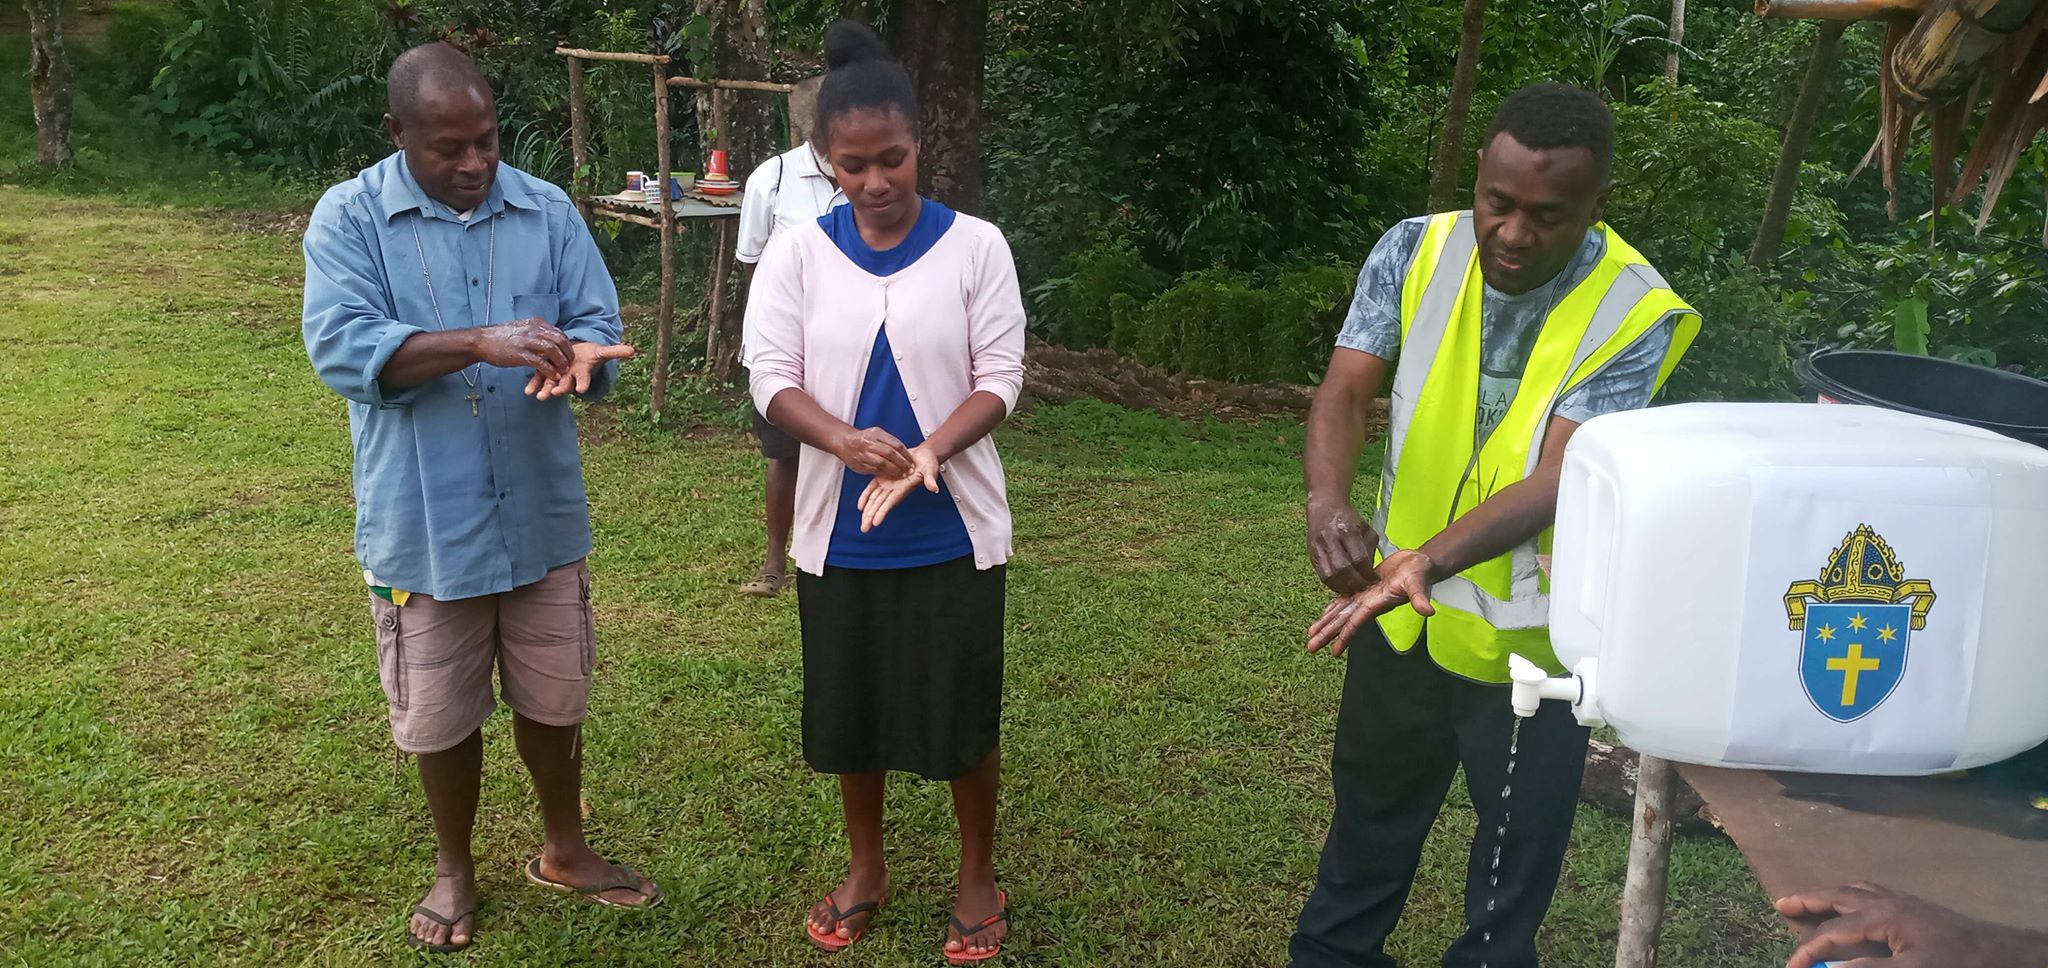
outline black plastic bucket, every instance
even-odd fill
[[[2048,448],[2048,383],[2007,371],[1934,357],[1893,352],[1821,348],[1795,362],[1795,371],[1802,383],[1824,403],[1864,404],[1968,424]]]

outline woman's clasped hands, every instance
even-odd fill
[[[861,531],[865,533],[882,524],[891,510],[917,487],[922,486],[932,493],[940,492],[939,458],[927,443],[908,448],[895,436],[880,428],[854,430],[843,439],[836,455],[853,471],[873,477],[859,498],[856,506],[862,513]]]

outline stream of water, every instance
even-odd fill
[[[1519,738],[1523,717],[1518,715],[1513,718],[1506,769],[1506,780],[1500,794],[1502,812],[1499,823],[1494,831],[1495,843],[1492,854],[1488,885],[1491,893],[1497,895],[1500,881],[1499,872],[1503,847],[1512,815],[1510,807],[1513,788],[1512,784],[1519,750]],[[1498,896],[1488,896],[1484,910],[1489,913],[1496,910]],[[1482,930],[1482,942],[1490,945],[1492,938],[1491,930]],[[1479,968],[1489,968],[1487,961],[1482,961]]]

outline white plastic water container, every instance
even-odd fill
[[[1553,553],[1551,628],[1557,657],[1583,677],[1545,683],[1544,694],[1578,699],[1638,751],[1682,762],[1818,772],[1917,775],[1996,762],[2048,740],[2048,450],[1960,424],[1868,407],[1807,404],[1691,404],[1602,416],[1583,425],[1570,442],[1563,467]]]

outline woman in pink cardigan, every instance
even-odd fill
[[[814,770],[839,775],[850,853],[850,875],[812,908],[805,929],[814,945],[836,952],[858,941],[889,895],[881,840],[886,772],[900,770],[950,782],[960,831],[959,888],[943,953],[952,964],[995,958],[1008,928],[1007,898],[996,884],[993,850],[998,787],[1005,578],[1012,529],[1001,462],[989,435],[1015,405],[1022,383],[1025,320],[1010,249],[995,226],[917,196],[918,108],[909,77],[869,28],[842,20],[827,35],[828,74],[818,97],[816,134],[850,203],[772,241],[751,288],[756,327],[750,383],[755,402],[768,419],[801,441],[793,546],[803,641],[805,758]]]

